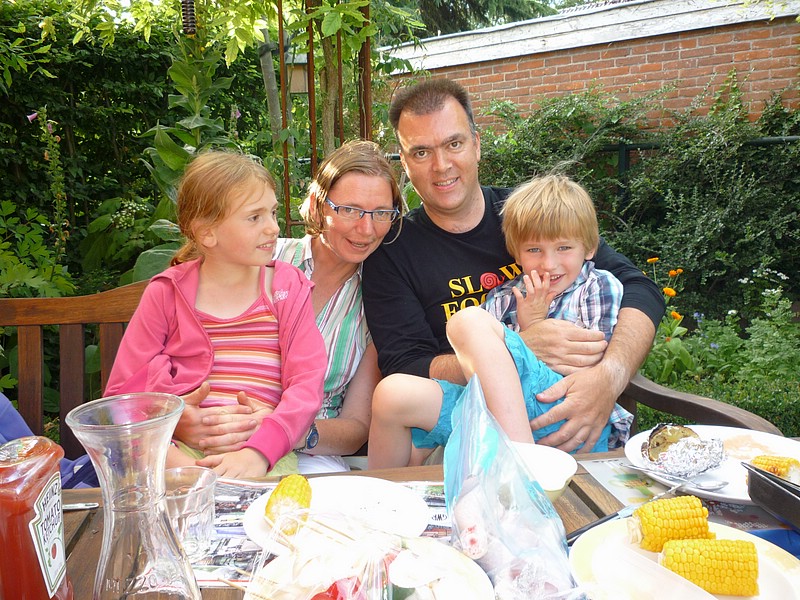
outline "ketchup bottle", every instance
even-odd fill
[[[63,448],[47,438],[31,436],[17,439],[0,446],[0,546],[3,556],[0,562],[0,600],[73,600],[73,589],[71,581],[66,574],[66,559],[59,462],[64,455]]]

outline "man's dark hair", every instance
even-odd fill
[[[408,111],[413,114],[420,115],[426,115],[442,109],[446,100],[451,97],[458,101],[467,114],[469,124],[471,132],[475,134],[476,130],[472,108],[468,93],[460,84],[448,79],[430,79],[414,85],[402,88],[394,95],[389,110],[389,121],[396,132],[402,111]]]

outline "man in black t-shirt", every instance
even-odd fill
[[[465,383],[464,376],[445,335],[447,318],[465,306],[480,305],[489,290],[521,272],[506,249],[499,212],[510,189],[481,187],[478,180],[480,145],[467,92],[452,81],[437,78],[399,91],[392,103],[389,116],[401,148],[401,160],[408,177],[423,200],[423,206],[410,212],[404,219],[398,237],[392,242],[392,236],[364,262],[363,295],[367,319],[379,356],[379,365],[384,375],[399,372]],[[533,430],[566,419],[561,429],[540,441],[569,451],[584,443],[592,448],[606,423],[614,403],[649,352],[656,327],[665,309],[660,289],[633,264],[602,241],[594,260],[597,268],[611,271],[624,285],[624,295],[616,329],[608,345],[600,332],[581,329],[559,319],[547,319],[520,333],[539,359],[567,377],[536,398],[547,403],[566,396],[566,401],[531,422]]]

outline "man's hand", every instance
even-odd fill
[[[541,439],[537,443],[556,447],[562,450],[569,452],[582,446],[583,451],[590,451],[598,441],[603,429],[608,422],[609,416],[616,400],[628,380],[623,378],[622,389],[619,388],[620,372],[616,372],[603,362],[591,368],[578,371],[566,377],[537,396],[537,400],[547,403],[551,403],[565,396],[565,401],[530,422],[533,431],[562,420],[567,419],[559,430]]]
[[[547,390],[536,396],[539,401],[551,403],[565,396],[564,402],[531,421],[532,430],[566,419],[560,429],[539,441],[546,445],[555,446],[568,452],[581,446],[587,451],[593,448],[608,420],[614,404],[650,350],[655,330],[653,323],[643,312],[632,308],[622,308],[619,313],[618,321],[607,350],[601,362],[590,368],[574,372]],[[556,322],[556,319],[548,319],[542,323]]]
[[[240,392],[240,403],[236,405],[201,408],[200,404],[210,393],[210,385],[205,381],[199,388],[183,397],[185,407],[175,431],[174,436],[191,447],[209,454],[217,454],[240,449],[257,428],[260,422],[244,392]]]
[[[599,331],[584,329],[566,321],[550,318],[533,324],[520,333],[527,346],[550,368],[563,375],[574,373],[579,370],[597,365],[602,358],[607,346],[603,333]]]

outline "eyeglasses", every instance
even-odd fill
[[[334,204],[328,197],[325,201],[339,216],[347,220],[359,220],[367,214],[371,215],[374,222],[386,223],[390,223],[396,220],[399,215],[399,210],[395,208],[393,209],[384,209],[371,211],[365,210],[350,206]]]

